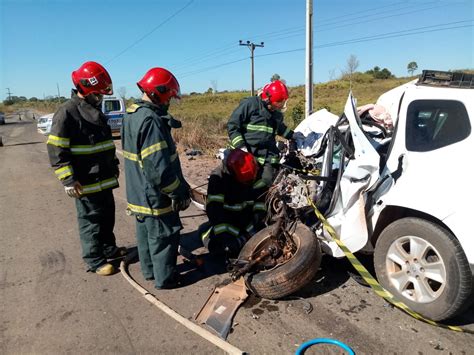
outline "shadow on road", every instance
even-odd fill
[[[226,266],[224,258],[218,258],[215,256],[208,253],[199,253],[203,251],[203,245],[197,229],[192,232],[182,234],[180,240],[180,245],[189,252],[198,251],[199,258],[199,264],[193,261],[186,261],[177,266],[178,270],[185,278],[186,284],[192,284],[209,277],[227,272]]]
[[[305,286],[293,295],[305,298],[315,297],[332,291],[344,285],[345,282],[349,279],[348,266],[343,260],[336,259],[329,256],[323,256],[320,269],[314,278]]]

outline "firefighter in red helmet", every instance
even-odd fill
[[[75,198],[83,260],[89,265],[89,270],[101,275],[110,275],[115,272],[114,267],[108,260],[116,257],[125,255],[126,249],[117,247],[115,237],[113,232],[115,220],[115,207],[112,189],[118,187],[119,162],[115,154],[115,145],[112,139],[111,130],[107,124],[106,118],[99,108],[103,95],[112,94],[112,81],[106,69],[98,63],[90,61],[83,64],[76,70],[72,72],[72,81],[76,88],[72,93],[72,98],[62,105],[56,112],[53,118],[51,133],[48,138],[47,145],[49,158],[57,177],[62,183],[68,196]]]
[[[123,120],[122,131],[122,144],[125,161],[126,189],[129,214],[135,215],[138,250],[142,273],[146,280],[154,280],[156,289],[167,289],[177,287],[180,281],[176,268],[179,238],[182,227],[179,216],[179,211],[185,210],[190,204],[189,186],[183,176],[177,151],[171,133],[171,129],[181,128],[181,123],[168,114],[168,109],[172,100],[180,98],[180,86],[173,74],[164,68],[151,68],[137,84],[143,94],[141,99],[129,108]]]
[[[282,112],[286,111],[286,106],[289,95],[286,85],[281,80],[276,80],[264,86],[257,96],[249,97],[242,100],[237,108],[233,111],[227,125],[228,133],[232,147],[245,149],[254,155],[260,165],[263,167],[261,177],[256,183],[262,188],[268,188],[272,183],[274,171],[274,167],[279,161],[279,153],[276,143],[275,137],[278,135],[288,139],[293,137],[294,132],[285,125]]]
[[[226,156],[221,165],[212,172],[209,178],[207,196],[206,211],[209,221],[199,228],[203,243],[208,249],[210,253],[218,256],[231,257],[236,257],[247,240],[261,227],[262,219],[262,214],[265,210],[265,204],[259,201],[253,186],[258,173],[259,167],[253,155],[240,149],[234,149]]]

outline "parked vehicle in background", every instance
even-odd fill
[[[120,131],[122,124],[122,120],[126,110],[124,100],[120,98],[112,96],[104,96],[101,109],[107,118],[107,122],[111,129],[113,135],[120,135]]]
[[[101,109],[107,119],[107,123],[111,128],[113,135],[120,135],[120,131],[122,123],[123,116],[125,112],[125,104],[123,99],[112,96],[104,96],[103,103],[102,101]],[[54,113],[50,113],[39,118],[37,125],[38,132],[44,135],[48,135],[50,134]]]
[[[0,125],[6,124],[5,123],[5,116],[3,112],[0,112]]]
[[[51,114],[44,115],[38,118],[37,128],[38,132],[44,135],[49,135],[49,134],[51,130],[52,123],[52,119],[54,115],[54,113],[49,113]]]

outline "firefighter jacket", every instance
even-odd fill
[[[227,125],[228,132],[232,148],[239,148],[246,147],[249,152],[253,154],[261,165],[268,163],[274,164],[278,163],[279,152],[277,148],[275,138],[277,134],[287,139],[292,139],[293,131],[287,127],[283,121],[283,113],[276,111],[271,111],[267,109],[266,104],[259,96],[254,96],[243,99],[237,108],[232,113]]]
[[[60,107],[54,115],[51,131],[47,141],[49,159],[57,177],[65,186],[70,186],[76,182],[82,184],[82,191],[83,195],[96,193],[104,190],[118,187],[118,166],[119,162],[115,154],[115,145],[112,139],[111,130],[106,121],[106,117],[101,111],[77,96],[77,92],[73,90],[72,98]]]
[[[206,211],[211,227],[203,232],[201,236],[204,244],[207,245],[207,241],[209,237],[229,236],[237,237],[242,234],[254,235],[258,222],[253,218],[265,211],[265,203],[257,201],[257,195],[254,186],[240,183],[234,179],[223,163],[221,166],[213,170],[209,178],[207,196]]]
[[[171,133],[171,128],[181,128],[181,122],[176,120],[157,105],[146,101],[139,100],[127,110],[123,120],[122,131],[122,144],[125,161],[126,187],[128,205],[127,210],[132,214],[140,216],[161,216],[172,212],[171,199],[180,199],[189,194],[189,186],[183,177],[179,159]]]

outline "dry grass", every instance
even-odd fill
[[[225,147],[228,142],[226,124],[232,112],[244,97],[249,96],[249,92],[234,92],[230,93],[207,94],[187,96],[183,97],[181,104],[171,108],[171,114],[183,122],[183,129],[175,131],[175,139],[184,148],[194,148],[202,150],[206,153],[212,154],[220,147]],[[339,80],[315,85],[314,92],[314,110],[325,108],[337,115],[341,114],[351,86],[350,81]],[[366,74],[362,74],[353,76],[352,89],[354,95],[358,100],[359,105],[375,102],[381,94],[412,79],[413,78],[401,78],[380,80]],[[304,116],[304,86],[290,88],[290,98],[288,104],[288,109],[285,115],[285,120],[288,126],[294,128]]]
[[[228,92],[212,94],[198,94],[184,96],[180,105],[172,106],[170,112],[173,116],[182,121],[183,125],[182,129],[174,131],[174,136],[181,149],[192,148],[199,149],[208,154],[214,154],[217,148],[226,146],[228,141],[226,129],[226,124],[232,112],[243,98],[249,96],[249,92]],[[346,80],[337,80],[315,85],[314,90],[314,110],[325,108],[337,115],[341,114],[351,86],[350,82]],[[352,90],[360,105],[374,102],[383,92],[400,85],[413,78],[402,78],[379,80],[367,74],[355,73],[352,79]],[[290,98],[285,118],[287,125],[294,128],[304,116],[304,86],[290,88]],[[28,108],[47,113],[55,111],[59,106],[57,102],[40,102],[32,103],[28,102],[9,106],[0,105],[0,110],[8,113],[15,112]]]

